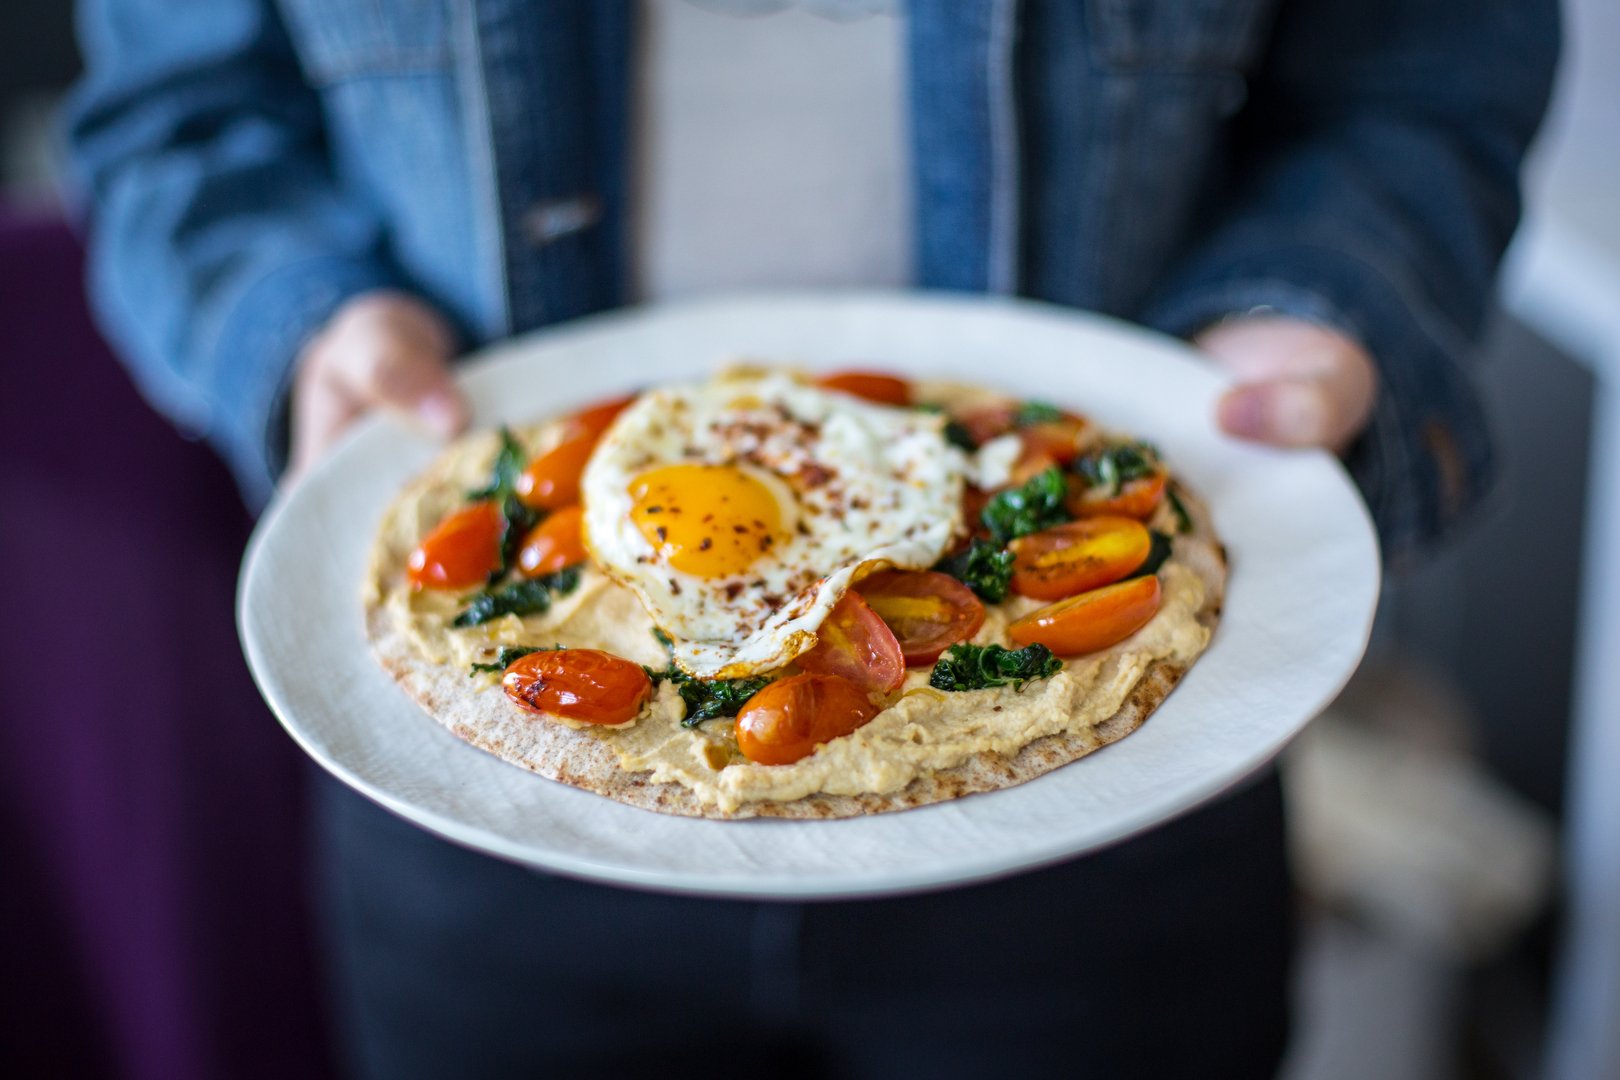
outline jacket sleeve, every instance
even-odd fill
[[[1350,469],[1364,492],[1391,561],[1399,562],[1444,534],[1489,487],[1493,461],[1483,418],[1465,366],[1486,310],[1495,270],[1519,217],[1517,169],[1546,104],[1558,42],[1556,0],[1377,0],[1348,4],[1333,0],[1285,3],[1232,134],[1233,171],[1226,201],[1211,217],[1212,227],[1188,252],[1146,316],[1151,325],[1186,337],[1228,315],[1270,309],[1328,324],[1361,342],[1377,361],[1383,383],[1371,427],[1349,454]]]
[[[284,401],[290,368],[301,345],[345,297],[367,289],[397,284],[378,217],[336,183],[325,151],[320,101],[306,81],[270,0],[85,0],[78,16],[88,70],[67,113],[69,172],[89,221],[89,291],[98,319],[151,402],[184,429],[207,437],[229,461],[249,502],[266,500],[285,456]]]

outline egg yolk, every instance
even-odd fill
[[[668,565],[678,571],[704,579],[741,573],[783,539],[778,499],[766,484],[740,469],[729,466],[682,464],[657,468],[637,476],[628,489],[633,500],[630,519]]]

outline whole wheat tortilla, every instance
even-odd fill
[[[1134,732],[1164,700],[1186,672],[1187,666],[1158,659],[1149,664],[1116,713],[1090,728],[1037,738],[1011,757],[987,751],[963,764],[920,777],[894,792],[851,795],[814,794],[791,801],[753,801],[730,811],[703,802],[683,784],[650,781],[651,771],[629,772],[620,765],[613,747],[591,734],[537,717],[513,706],[499,690],[471,682],[465,669],[424,658],[381,598],[367,595],[364,626],[375,658],[434,719],[468,743],[540,775],[644,809],[684,816],[724,819],[755,818],[833,819],[906,809],[1021,784],[1093,752]],[[1227,571],[1226,556],[1214,535],[1207,507],[1178,481],[1177,489],[1192,521],[1192,532],[1175,537],[1174,559],[1193,570],[1205,585],[1205,599],[1195,618],[1205,627],[1214,630],[1222,609]],[[389,513],[414,494],[451,481],[434,467],[400,493]],[[372,552],[385,576],[403,575],[405,553],[383,549]]]

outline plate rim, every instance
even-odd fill
[[[1306,451],[1335,469],[1349,490],[1371,550],[1370,591],[1362,624],[1355,629],[1353,657],[1332,685],[1300,710],[1305,715],[1261,755],[1238,768],[1208,772],[1178,787],[1177,808],[1167,813],[1157,808],[1115,817],[1106,837],[1078,846],[1062,840],[979,857],[972,869],[916,868],[880,875],[858,869],[847,875],[763,882],[751,873],[692,871],[679,875],[551,850],[541,856],[525,842],[410,802],[319,748],[295,720],[279,688],[267,674],[271,663],[249,609],[249,598],[270,544],[303,484],[279,488],[254,527],[238,573],[235,611],[239,640],[257,689],[284,731],[328,774],[389,812],[447,841],[520,865],[583,880],[647,891],[745,899],[808,900],[903,895],[987,881],[1044,867],[1115,845],[1197,809],[1217,796],[1251,782],[1340,693],[1366,655],[1374,624],[1384,568],[1370,514],[1338,459],[1322,451]],[[520,364],[536,350],[571,337],[601,333],[663,315],[808,305],[936,307],[957,311],[997,310],[1048,321],[1079,323],[1155,347],[1190,354],[1186,343],[1115,317],[1022,298],[916,290],[846,289],[770,289],[746,291],[612,309],[496,342],[463,356],[456,367],[458,383],[504,364]],[[841,824],[927,812],[926,806],[890,813],[820,821],[682,819],[710,829],[756,829],[795,825],[834,830]],[[343,449],[387,420],[375,414],[354,425],[303,482],[340,467]],[[969,803],[965,798],[938,805]]]

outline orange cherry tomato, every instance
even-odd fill
[[[640,665],[595,649],[565,649],[536,652],[516,659],[502,674],[502,689],[510,700],[527,711],[549,714],[584,723],[611,725],[622,724],[635,717],[653,691],[650,679]]]
[[[500,568],[501,517],[493,502],[483,501],[453,512],[440,521],[408,558],[407,577],[414,588],[461,589],[483,584],[490,574]]]
[[[1026,442],[1012,468],[1009,479],[1009,486],[1021,486],[1037,475],[1061,464],[1058,460],[1042,450],[1033,450]]]
[[[1039,609],[1009,625],[1008,634],[1019,647],[1039,642],[1058,655],[1069,656],[1098,651],[1124,640],[1143,626],[1158,612],[1162,597],[1158,575],[1147,575],[1088,591]]]
[[[534,509],[557,510],[579,501],[580,477],[601,436],[619,414],[636,399],[631,395],[602,402],[575,413],[564,424],[562,441],[550,451],[531,460],[514,484],[515,493],[524,504]]]
[[[1082,519],[1013,540],[1008,546],[1015,556],[1010,588],[1019,595],[1046,600],[1060,599],[1120,580],[1141,565],[1151,552],[1152,540],[1148,529],[1135,518],[1105,516]]]
[[[842,371],[823,376],[817,382],[823,388],[844,392],[876,403],[908,407],[912,402],[911,385],[906,380],[880,373],[864,371]]]
[[[1067,499],[1067,508],[1078,517],[1113,515],[1142,519],[1148,518],[1164,499],[1168,473],[1161,469],[1154,474],[1126,482],[1116,496],[1101,488],[1082,488]]]
[[[871,692],[885,693],[898,689],[904,680],[906,662],[896,635],[858,593],[851,589],[839,600],[819,628],[817,645],[797,658],[799,666],[809,672],[840,676]]]
[[[879,711],[864,689],[849,680],[832,674],[804,673],[770,683],[749,699],[736,718],[736,735],[740,751],[752,762],[768,765],[790,764],[812,753],[820,745],[852,732],[869,722]]]
[[[861,595],[897,638],[906,664],[912,666],[932,664],[949,646],[972,637],[981,627],[985,618],[984,605],[968,587],[948,575],[932,571],[907,571],[889,570],[869,576],[856,587]]]
[[[587,554],[582,541],[581,526],[583,513],[580,505],[576,504],[552,513],[525,536],[517,557],[518,566],[523,576],[532,578],[554,573],[568,566],[585,561]]]
[[[1043,455],[1058,464],[1066,466],[1075,460],[1080,454],[1082,440],[1087,433],[1088,425],[1084,419],[1073,414],[1065,413],[1059,419],[1038,422],[1022,429],[1019,434],[1023,445],[1023,453],[1028,456]]]
[[[593,440],[600,437],[623,410],[636,400],[637,395],[628,395],[600,402],[579,411],[572,415],[567,422],[569,437],[587,437]]]
[[[531,460],[515,482],[514,489],[519,499],[533,509],[557,510],[579,501],[581,475],[596,444],[596,435],[568,437],[551,450]]]

